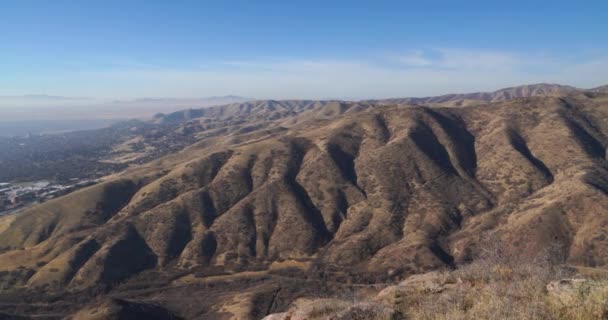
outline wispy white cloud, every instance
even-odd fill
[[[29,83],[42,84],[33,91],[65,95],[100,97],[112,99],[162,96],[167,97],[198,97],[233,94],[256,98],[325,98],[346,97],[355,99],[435,95],[456,92],[496,90],[503,87],[536,82],[552,82],[584,87],[591,87],[608,83],[608,55],[597,54],[573,58],[554,56],[547,54],[449,48],[434,48],[384,55],[371,59],[266,59],[232,60],[200,63],[206,67],[171,67],[146,63],[126,63],[120,67],[85,69],[47,78],[29,79]]]
[[[438,66],[453,69],[473,69],[486,70],[490,69],[499,70],[511,70],[527,63],[526,58],[515,54],[492,51],[477,51],[453,49],[443,49],[439,51],[441,55],[441,59]]]
[[[435,62],[422,51],[418,50],[416,51],[408,52],[401,55],[397,55],[393,57],[394,60],[406,66],[415,67],[427,67],[433,65]]]
[[[404,66],[424,68],[443,69],[470,70],[513,70],[527,65],[531,63],[531,59],[536,60],[537,56],[524,55],[506,52],[483,50],[475,50],[448,48],[437,48],[439,49],[421,50],[407,52],[401,55],[395,55],[393,59]]]

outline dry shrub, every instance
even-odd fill
[[[548,294],[546,285],[552,281],[573,276],[573,270],[563,266],[559,254],[562,250],[558,247],[549,248],[536,258],[527,260],[503,254],[495,247],[488,249],[472,263],[453,271],[445,271],[442,276],[436,277],[437,284],[441,289],[434,292],[409,290],[396,301],[396,308],[411,319],[439,320],[446,319],[608,319],[608,280],[585,281],[585,285],[574,288],[569,299],[557,299]]]
[[[384,289],[373,301],[361,302],[356,299],[346,300],[327,299],[313,303],[302,309],[301,318],[295,317],[289,319],[307,319],[342,320],[351,319],[382,320],[407,319],[417,320],[514,319],[563,320],[570,319],[579,320],[608,319],[608,278],[597,277],[591,280],[560,280],[575,277],[574,270],[563,265],[563,249],[558,246],[551,247],[532,259],[526,259],[501,253],[499,246],[489,246],[474,262],[454,270],[439,271],[410,277],[400,284]]]
[[[604,280],[593,280],[591,281],[583,281],[580,285],[572,287],[572,290],[567,290],[560,295],[554,295],[548,299],[548,307],[552,315],[557,319],[589,320],[594,319],[608,319],[608,281]]]

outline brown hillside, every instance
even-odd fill
[[[277,300],[275,280],[297,269],[300,277],[320,275],[341,282],[371,282],[460,265],[475,259],[485,247],[484,239],[495,238],[505,252],[528,259],[547,247],[559,245],[568,264],[608,268],[608,197],[608,164],[605,157],[608,140],[608,101],[604,95],[578,95],[561,97],[536,97],[501,101],[460,108],[435,108],[416,106],[376,106],[366,103],[349,104],[338,102],[294,104],[290,102],[252,103],[244,108],[226,107],[209,112],[248,119],[247,125],[228,126],[220,133],[198,135],[197,142],[183,151],[131,169],[101,184],[34,207],[0,226],[0,279],[3,287],[22,292],[58,292],[62,294],[108,290],[130,299],[136,288],[161,286],[155,298],[184,317],[227,316],[243,312],[249,317],[261,317],[290,303],[286,300],[312,288],[332,291],[309,279],[303,283],[282,279],[279,289],[285,297]],[[175,301],[173,290],[215,292],[208,305]],[[182,124],[182,128],[202,124],[208,115]],[[150,298],[149,291],[139,291],[137,298]],[[262,284],[242,279],[268,279]],[[226,287],[208,287],[228,280]],[[65,306],[62,312],[73,311],[73,306]]]

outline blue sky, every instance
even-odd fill
[[[102,99],[150,97],[201,97],[233,94],[256,98],[372,98],[432,95],[453,92],[491,90],[512,85],[540,82],[555,82],[583,87],[592,87],[608,83],[608,1],[563,2],[559,1],[218,1],[56,1],[7,0],[0,2],[0,95],[44,94]]]

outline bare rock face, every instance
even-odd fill
[[[285,320],[289,319],[288,317],[288,313],[284,312],[285,313],[278,313],[269,315],[263,318],[262,320]]]
[[[389,286],[380,291],[374,299],[374,301],[383,302],[389,305],[394,304],[394,300],[409,293],[417,293],[421,292],[434,293],[439,293],[454,285],[444,283],[445,274],[438,272],[431,272],[423,274],[413,275],[396,285]]]
[[[547,290],[549,293],[558,295],[562,293],[573,293],[577,289],[584,285],[589,283],[589,280],[583,279],[565,279],[561,280],[552,282],[547,285]]]
[[[581,294],[589,294],[593,291],[599,289],[597,284],[590,280],[584,279],[561,279],[563,280],[554,281],[550,282],[547,286],[547,291],[550,296],[555,299],[561,302],[566,303],[570,303],[574,301]]]
[[[362,302],[358,303],[335,299],[321,299],[294,305],[290,311],[284,313],[274,314],[267,316],[262,320],[355,320],[400,320],[405,319],[402,315],[393,309],[386,305]]]
[[[328,319],[337,320],[364,320],[368,319],[379,320],[400,320],[405,319],[401,314],[391,308],[387,306],[375,304],[367,303],[358,303],[351,306],[346,309],[339,312],[335,315],[328,317]]]

